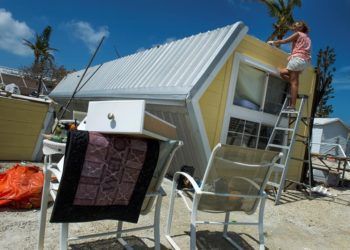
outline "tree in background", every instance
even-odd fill
[[[42,90],[42,83],[43,79],[49,75],[54,66],[54,57],[52,54],[53,51],[56,51],[56,49],[50,47],[50,39],[52,31],[51,26],[47,26],[40,35],[36,34],[34,43],[30,42],[29,40],[23,39],[23,43],[27,46],[33,51],[34,57],[34,61],[31,67],[29,67],[30,75],[35,78],[38,82],[37,96],[39,96]]]
[[[45,73],[41,79],[41,92],[35,91],[36,92],[31,94],[38,97],[38,93],[44,93],[45,88],[46,86],[47,91],[51,91],[67,74],[72,72],[75,70],[67,70],[63,65],[59,66],[55,64],[53,64],[51,68],[49,70],[45,71]],[[40,78],[36,76],[33,69],[33,65],[29,66],[31,67],[22,67],[20,70],[24,73],[25,77],[27,77],[36,80],[37,82]],[[45,85],[45,87],[42,85],[46,84]]]
[[[270,16],[277,19],[276,20],[274,24],[273,22],[273,30],[272,34],[268,37],[267,41],[270,40],[274,40],[276,39],[281,40],[290,29],[290,26],[294,23],[293,12],[294,7],[301,7],[301,0],[286,0],[288,1],[282,0],[258,0],[265,4],[268,8]]]
[[[330,99],[334,98],[333,93],[334,95],[334,89],[331,84],[333,79],[333,74],[336,70],[333,66],[334,62],[335,64],[336,57],[334,49],[327,46],[324,50],[320,49],[317,56],[317,64],[315,68],[316,77],[315,96],[314,94],[315,102],[314,109],[312,113],[313,117],[327,117],[333,112],[333,108],[331,104],[326,104]]]
[[[312,141],[312,133],[314,122],[314,117],[328,117],[329,114],[332,113],[333,109],[332,105],[328,105],[327,102],[334,97],[333,94],[334,90],[331,85],[333,78],[333,74],[335,71],[334,65],[336,57],[334,49],[327,46],[324,50],[320,49],[317,56],[317,64],[315,68],[316,77],[312,108],[311,110],[309,126],[308,125],[309,140]],[[302,179],[305,183],[307,179],[308,164],[304,163],[302,175]],[[309,149],[310,148],[306,147],[304,158],[306,160],[308,159]],[[311,172],[311,178],[314,186],[313,174]],[[310,161],[312,170],[312,161]]]
[[[67,74],[72,72],[75,70],[68,70],[62,65],[60,66],[54,65],[52,69],[51,76],[52,81],[57,83],[63,79]]]

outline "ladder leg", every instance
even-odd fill
[[[279,186],[277,190],[277,193],[275,199],[275,205],[279,205],[280,203],[279,201],[282,194],[283,188],[284,190],[285,175],[285,171],[283,171],[282,175],[284,175],[282,178],[281,179],[280,185]]]
[[[312,179],[313,175],[312,170],[313,172],[312,168],[311,157],[311,146],[309,138],[311,137],[308,137],[308,142],[307,140],[308,146],[308,161],[309,177],[309,196],[312,196],[312,190],[311,192],[312,184]]]
[[[300,96],[301,99],[299,107],[297,110],[286,110],[284,109],[288,101],[289,97],[286,98],[283,105],[276,122],[268,142],[266,148],[266,149],[275,148],[280,149],[284,154],[284,158],[275,166],[283,168],[281,176],[279,181],[275,180],[267,183],[277,188],[277,192],[275,198],[275,203],[277,206],[280,202],[280,199],[285,186],[285,182],[291,156],[292,151],[296,138],[297,133],[295,132],[298,130],[304,108],[307,98],[307,96]],[[277,131],[284,131],[284,137],[287,137],[287,142],[277,143],[274,143],[274,140],[277,134]],[[282,121],[282,114],[283,114],[290,118],[291,118],[293,114],[293,122],[288,124],[286,128],[282,123],[278,124]],[[310,149],[308,155],[310,159]],[[291,127],[292,123],[294,125]],[[290,142],[288,142],[289,138]],[[311,178],[309,181],[311,182]]]

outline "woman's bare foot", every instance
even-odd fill
[[[278,68],[278,70],[282,79],[284,79],[286,81],[290,81],[290,72],[285,68]]]

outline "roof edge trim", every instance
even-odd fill
[[[228,58],[238,45],[247,33],[249,28],[241,21],[236,23],[236,24],[232,26],[230,32],[226,36],[222,43],[220,50],[213,56],[212,60],[208,60],[208,66],[203,69],[202,73],[198,74],[198,78],[192,88],[188,94],[186,99],[191,99],[195,96],[201,95],[204,91],[202,87],[210,83],[211,81],[208,83],[208,79],[214,78],[216,73],[220,70],[217,66],[223,62],[224,64]],[[198,89],[201,89],[198,94]]]

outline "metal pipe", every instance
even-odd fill
[[[96,73],[103,65],[103,64],[104,63],[100,64],[97,68],[91,75],[82,85],[77,91],[78,93],[86,84]]]
[[[87,72],[87,71],[91,65],[101,45],[105,38],[105,36],[103,36],[100,41],[99,44],[90,60],[86,68],[74,91],[71,97],[68,101],[63,109],[63,110],[58,120],[61,120],[65,113],[72,100],[74,99],[75,95],[76,94],[79,87]],[[57,126],[57,124],[54,129],[55,130]],[[83,83],[86,84],[86,83],[87,82]]]

